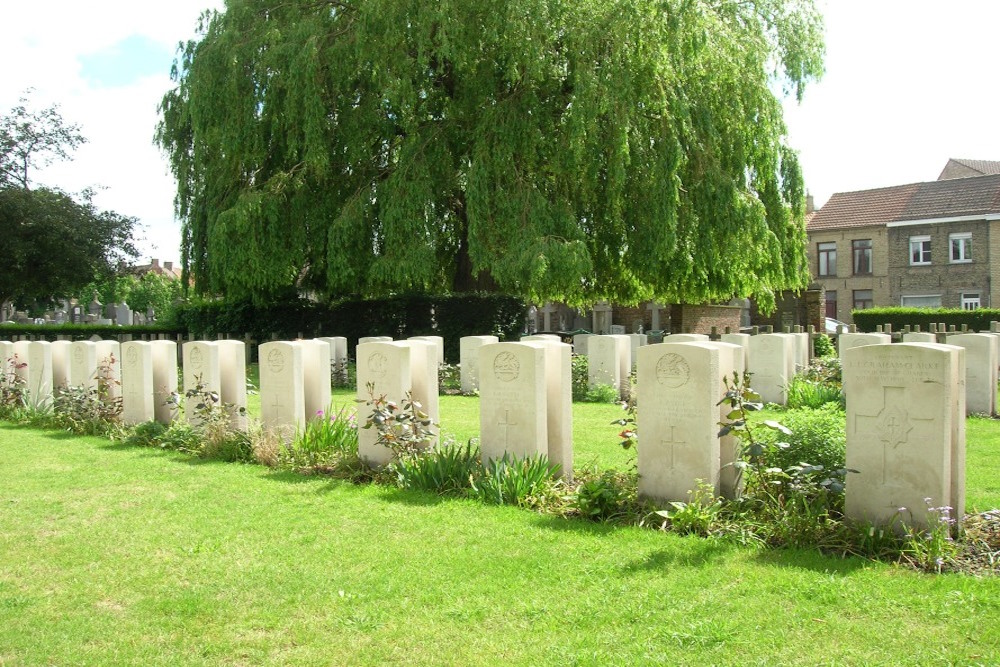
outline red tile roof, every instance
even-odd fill
[[[937,180],[942,180],[954,178],[972,177],[982,175],[996,175],[1000,174],[1000,161],[978,160],[951,158],[948,162],[939,176]]]
[[[876,189],[834,194],[806,226],[808,231],[852,228],[885,224],[890,222],[920,220],[1000,213],[1000,174],[911,184]]]

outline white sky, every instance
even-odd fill
[[[827,21],[827,73],[821,82],[808,86],[801,106],[791,100],[785,105],[791,145],[799,150],[808,188],[820,207],[833,192],[873,188],[935,179],[949,157],[1000,160],[1000,134],[996,131],[1000,100],[996,71],[994,37],[1000,22],[1000,0],[819,0]],[[222,5],[222,0],[173,0],[164,3],[129,0],[37,0],[31,2],[4,1],[4,23],[11,27],[0,41],[0,60],[6,64],[0,83],[0,113],[6,113],[28,87],[33,87],[35,108],[59,102],[64,119],[79,124],[88,140],[72,160],[34,174],[34,181],[76,192],[86,186],[103,186],[96,200],[98,207],[137,217],[144,226],[143,255],[167,261],[179,259],[179,225],[173,217],[174,184],[165,159],[152,144],[158,102],[171,83],[168,76],[177,43],[192,36],[201,10]]]

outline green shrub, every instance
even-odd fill
[[[609,384],[599,384],[588,389],[582,400],[583,402],[598,403],[617,403],[620,399],[620,395],[618,390],[613,386]]]
[[[406,489],[418,489],[440,494],[458,493],[471,487],[471,478],[480,470],[479,453],[478,448],[470,441],[463,446],[452,441],[444,444],[420,456],[401,459],[393,463],[399,486]]]
[[[575,402],[581,402],[585,401],[589,390],[589,364],[587,355],[573,354],[571,362],[571,382],[572,400]]]
[[[609,521],[623,514],[626,510],[630,495],[625,486],[626,482],[620,473],[608,470],[595,477],[591,477],[581,480],[571,501],[571,508],[580,514],[583,518],[594,521]]]
[[[869,309],[852,311],[852,319],[860,331],[873,332],[880,325],[891,324],[893,331],[902,331],[905,326],[920,326],[923,331],[930,331],[930,325],[943,323],[947,326],[955,326],[959,331],[964,324],[970,331],[989,331],[991,321],[1000,320],[1000,309],[988,308],[981,308],[973,310],[938,308],[881,307]]]
[[[133,427],[125,433],[122,439],[122,443],[128,446],[133,446],[150,447],[159,446],[168,429],[167,425],[154,421],[149,421],[137,425]]]
[[[813,340],[813,350],[815,358],[829,357],[836,356],[837,352],[830,337],[826,333],[822,333],[815,336]]]
[[[842,399],[840,388],[832,385],[815,382],[809,380],[801,374],[796,374],[787,388],[787,407],[791,409],[804,408],[818,408],[829,403],[840,403]]]
[[[96,386],[90,387],[85,385],[65,387],[57,390],[53,403],[52,419],[56,426],[77,434],[94,435],[110,435],[120,424],[123,403],[120,394],[120,382],[116,377],[115,366],[117,362],[113,354],[100,362],[96,371]]]
[[[763,446],[762,466],[784,469],[803,463],[822,467],[829,472],[845,466],[845,415],[838,403],[829,403],[817,409],[803,408],[789,410],[782,415],[781,421],[792,433],[787,434],[771,429],[759,429],[755,436]],[[787,443],[787,447],[778,446],[779,443]]]
[[[322,465],[328,465],[338,458],[347,455],[356,455],[358,451],[358,440],[355,413],[344,408],[334,412],[331,406],[325,413],[321,412],[307,422],[304,428],[297,431],[291,442],[282,447],[278,459],[279,463],[299,468],[309,468]]]
[[[544,455],[518,459],[505,454],[502,458],[482,467],[479,474],[473,478],[471,486],[474,495],[487,504],[507,504],[521,506],[534,506],[539,498],[548,494],[555,483],[554,474],[558,466],[549,462]]]

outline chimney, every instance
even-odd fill
[[[806,214],[812,213],[815,211],[814,196],[807,193],[806,198]]]
[[[165,261],[163,265],[163,267],[166,272],[170,272],[172,273],[173,262],[171,261]]]
[[[151,269],[154,269],[159,268],[159,259],[155,258],[154,258],[152,259],[151,260]]]

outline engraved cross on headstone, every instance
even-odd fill
[[[928,422],[934,420],[930,418],[921,418],[910,414],[906,408],[906,387],[898,386],[883,386],[883,401],[879,411],[865,414],[858,411],[855,426],[855,433],[859,430],[871,432],[882,445],[882,485],[886,486],[888,482],[889,452],[908,442],[910,433],[916,426],[915,422]]]
[[[668,447],[669,455],[669,465],[672,470],[675,466],[675,449],[677,444],[685,444],[685,440],[676,440],[674,434],[676,427],[675,425],[668,425],[669,433],[669,437],[661,439],[661,444]]]
[[[503,428],[504,436],[504,448],[507,449],[509,442],[508,444],[509,426],[517,426],[518,424],[510,421],[509,416],[509,409],[504,409],[504,417],[502,421],[498,421],[497,425]]]

